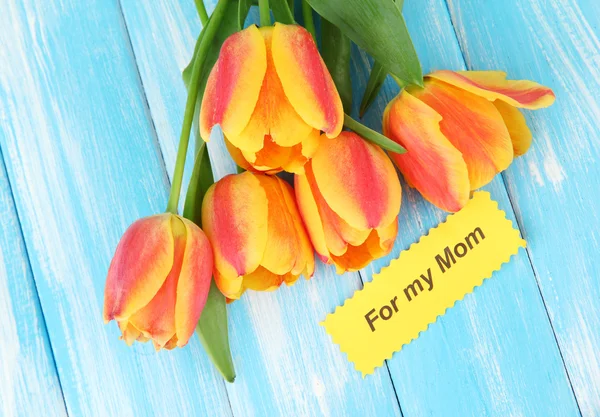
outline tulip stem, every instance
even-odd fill
[[[310,5],[306,0],[302,0],[302,13],[304,22],[304,26],[306,29],[312,36],[316,43],[316,31],[314,22],[313,17],[313,10]]]
[[[208,16],[205,5],[203,0],[195,0],[195,3],[197,11],[203,27],[207,24],[208,20]]]
[[[185,163],[189,142],[191,127],[193,122],[199,88],[200,78],[201,71],[214,38],[222,20],[230,0],[219,0],[205,31],[200,43],[193,66],[185,109],[177,156],[169,199],[166,211],[177,214]]]
[[[270,11],[269,0],[258,0],[259,7],[260,25],[263,27],[271,26],[271,18]]]
[[[344,113],[344,126],[355,132],[367,140],[377,145],[386,150],[401,154],[406,152],[405,148],[383,135],[373,130],[353,119],[348,115]]]

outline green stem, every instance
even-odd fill
[[[306,0],[302,0],[302,13],[304,22],[304,26],[306,29],[312,36],[316,43],[316,31],[313,18],[313,10],[309,4]]]
[[[349,115],[345,114],[344,117],[344,126],[352,130],[367,140],[377,145],[386,150],[401,154],[406,152],[405,148],[383,135],[371,129],[350,117]]]
[[[263,27],[271,26],[271,18],[270,13],[269,0],[260,0],[258,1],[259,5],[260,25]]]
[[[230,0],[219,0],[200,43],[198,51],[193,67],[188,93],[182,126],[176,162],[169,199],[166,211],[176,214],[181,190],[185,163],[189,142],[191,126],[193,122],[200,81],[200,74],[213,40],[222,20]]]
[[[195,3],[197,11],[203,27],[207,25],[208,19],[208,15],[203,0],[195,0]]]

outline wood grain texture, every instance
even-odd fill
[[[510,77],[534,79],[552,87],[559,97],[555,107],[526,115],[535,137],[532,151],[486,188],[514,222],[517,217],[529,246],[484,285],[453,308],[418,339],[388,361],[391,379],[385,367],[363,380],[317,323],[362,285],[358,274],[337,275],[320,264],[314,278],[273,293],[251,293],[229,306],[232,348],[239,378],[233,386],[222,383],[195,337],[187,348],[157,355],[149,344],[126,348],[114,323],[104,327],[101,318],[105,272],[120,235],[134,219],[164,210],[186,94],[179,74],[189,60],[200,25],[192,1],[77,0],[0,0],[0,144],[7,174],[0,160],[0,350],[0,415],[66,415],[81,416],[219,415],[254,416],[298,415],[359,416],[580,416],[600,416],[600,269],[594,264],[598,251],[598,143],[600,21],[595,0],[448,0],[408,0],[405,15],[425,70],[474,68],[508,70]],[[400,232],[393,254],[361,272],[365,280],[446,216],[404,185]],[[217,179],[235,170],[217,130],[209,148]],[[352,66],[356,108],[366,82],[369,60],[355,49]],[[379,130],[384,106],[399,90],[389,81],[364,120]],[[45,314],[49,338],[45,334],[36,288]]]
[[[388,363],[404,416],[578,416],[578,410],[526,252],[522,251],[490,279],[450,310],[415,341],[396,354]],[[444,0],[405,1],[404,13],[423,66],[425,73],[438,69],[464,69],[464,63]],[[367,280],[412,243],[445,218],[446,214],[424,201],[416,191],[403,184],[403,205],[399,222],[399,235],[392,255],[367,267],[362,276]],[[388,79],[382,92],[365,118],[368,124],[379,129],[383,110],[387,102],[397,94],[398,88]],[[486,188],[516,226],[514,215],[502,180],[500,175]],[[370,65],[364,56],[355,50],[354,84],[360,94],[366,85],[368,74],[364,69]],[[357,108],[360,99],[359,95],[355,100]]]
[[[7,0],[2,2],[0,20],[0,141],[43,309],[69,414],[75,416],[230,415],[230,409],[221,377],[213,369],[195,338],[186,349],[156,353],[150,344],[129,348],[118,338],[119,332],[115,323],[105,326],[102,321],[103,289],[108,265],[120,236],[129,224],[137,218],[162,211],[166,204],[168,182],[118,4],[112,1],[36,1]],[[31,318],[16,316],[18,323]]]
[[[469,69],[505,69],[510,77],[532,79],[554,89],[558,100],[550,109],[525,114],[534,134],[534,141],[531,151],[512,166],[504,176],[520,223],[529,244],[528,249],[546,305],[548,309],[583,416],[600,416],[600,266],[597,261],[600,251],[598,203],[600,184],[599,148],[600,92],[600,16],[596,0],[507,0],[502,2],[451,0],[448,4]]]
[[[335,275],[334,269],[320,266],[312,280],[299,282],[291,288],[283,288],[273,293],[246,293],[242,299],[229,305],[232,350],[238,376],[235,383],[227,386],[233,414],[237,416],[270,416],[287,415],[310,416],[399,416],[400,412],[386,367],[379,369],[373,377],[363,380],[360,375],[332,343],[319,323],[361,285],[358,274]],[[186,95],[180,74],[186,63],[164,58],[176,50],[176,57],[184,50],[190,58],[200,26],[192,2],[167,1],[139,3],[127,0],[123,0],[122,5],[153,119],[179,126]],[[235,171],[235,166],[228,155],[221,138],[213,135],[209,148],[216,179]],[[159,141],[165,155],[175,151],[178,139],[177,129],[157,129]],[[167,34],[151,46],[147,40],[153,38],[158,34]]]
[[[0,415],[7,417],[43,415],[57,417],[67,416],[61,389],[45,324],[14,204],[4,164],[0,158],[0,216],[2,223],[0,230]]]

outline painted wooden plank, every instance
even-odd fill
[[[535,137],[532,150],[507,171],[505,178],[518,218],[529,244],[528,251],[565,360],[566,364],[583,416],[600,415],[600,267],[597,261],[600,250],[598,204],[598,191],[600,187],[600,152],[598,147],[600,110],[600,16],[596,0],[570,0],[550,1],[536,0],[476,1],[451,0],[449,7],[468,66],[473,69],[505,69],[511,78],[532,79],[554,88],[558,102],[551,108],[526,115]]]
[[[231,415],[222,380],[206,359],[198,340],[194,339],[186,349],[155,353],[150,344],[129,348],[119,339],[115,323],[105,326],[102,321],[103,290],[107,268],[120,236],[129,224],[139,217],[159,212],[165,208],[168,182],[119,6],[115,1],[65,1],[4,0],[0,17],[0,130],[0,140],[20,219],[44,313],[69,414],[74,416]]]
[[[313,415],[335,416],[396,415],[400,413],[387,369],[382,368],[372,377],[362,381],[361,376],[330,341],[319,322],[361,285],[357,274],[335,276],[333,269],[320,266],[312,280],[299,282],[293,288],[283,288],[273,293],[249,293],[229,307],[232,348],[238,376],[235,383],[227,386],[233,413],[240,416]],[[122,6],[153,118],[160,123],[170,124],[171,128],[157,129],[159,140],[165,155],[174,153],[186,95],[179,74],[187,62],[178,58],[183,55],[189,60],[200,27],[193,2],[170,1],[141,3],[123,0]],[[213,139],[208,146],[217,178],[236,171],[220,139]],[[173,161],[166,161],[168,167]]]
[[[521,252],[473,293],[458,303],[416,340],[394,356],[388,363],[404,416],[517,416],[575,416],[579,414],[556,343],[526,252]],[[464,62],[443,0],[405,1],[405,17],[426,73],[438,69],[464,69]],[[417,192],[404,185],[403,207],[399,221],[399,235],[392,255],[364,270],[362,276],[368,279],[391,260],[447,216],[422,199]],[[388,79],[382,93],[366,117],[366,123],[380,129],[383,110],[387,102],[397,94],[398,88]],[[514,215],[502,179],[500,175],[486,188],[516,226]],[[364,68],[370,66],[363,55],[355,53],[354,84],[362,94],[368,75]],[[360,99],[359,94],[354,102],[357,109]]]
[[[2,154],[0,151],[0,217],[2,221],[0,234],[0,415],[7,417],[32,415],[63,416],[67,415],[60,385],[46,328],[29,262],[4,165],[1,159]]]

